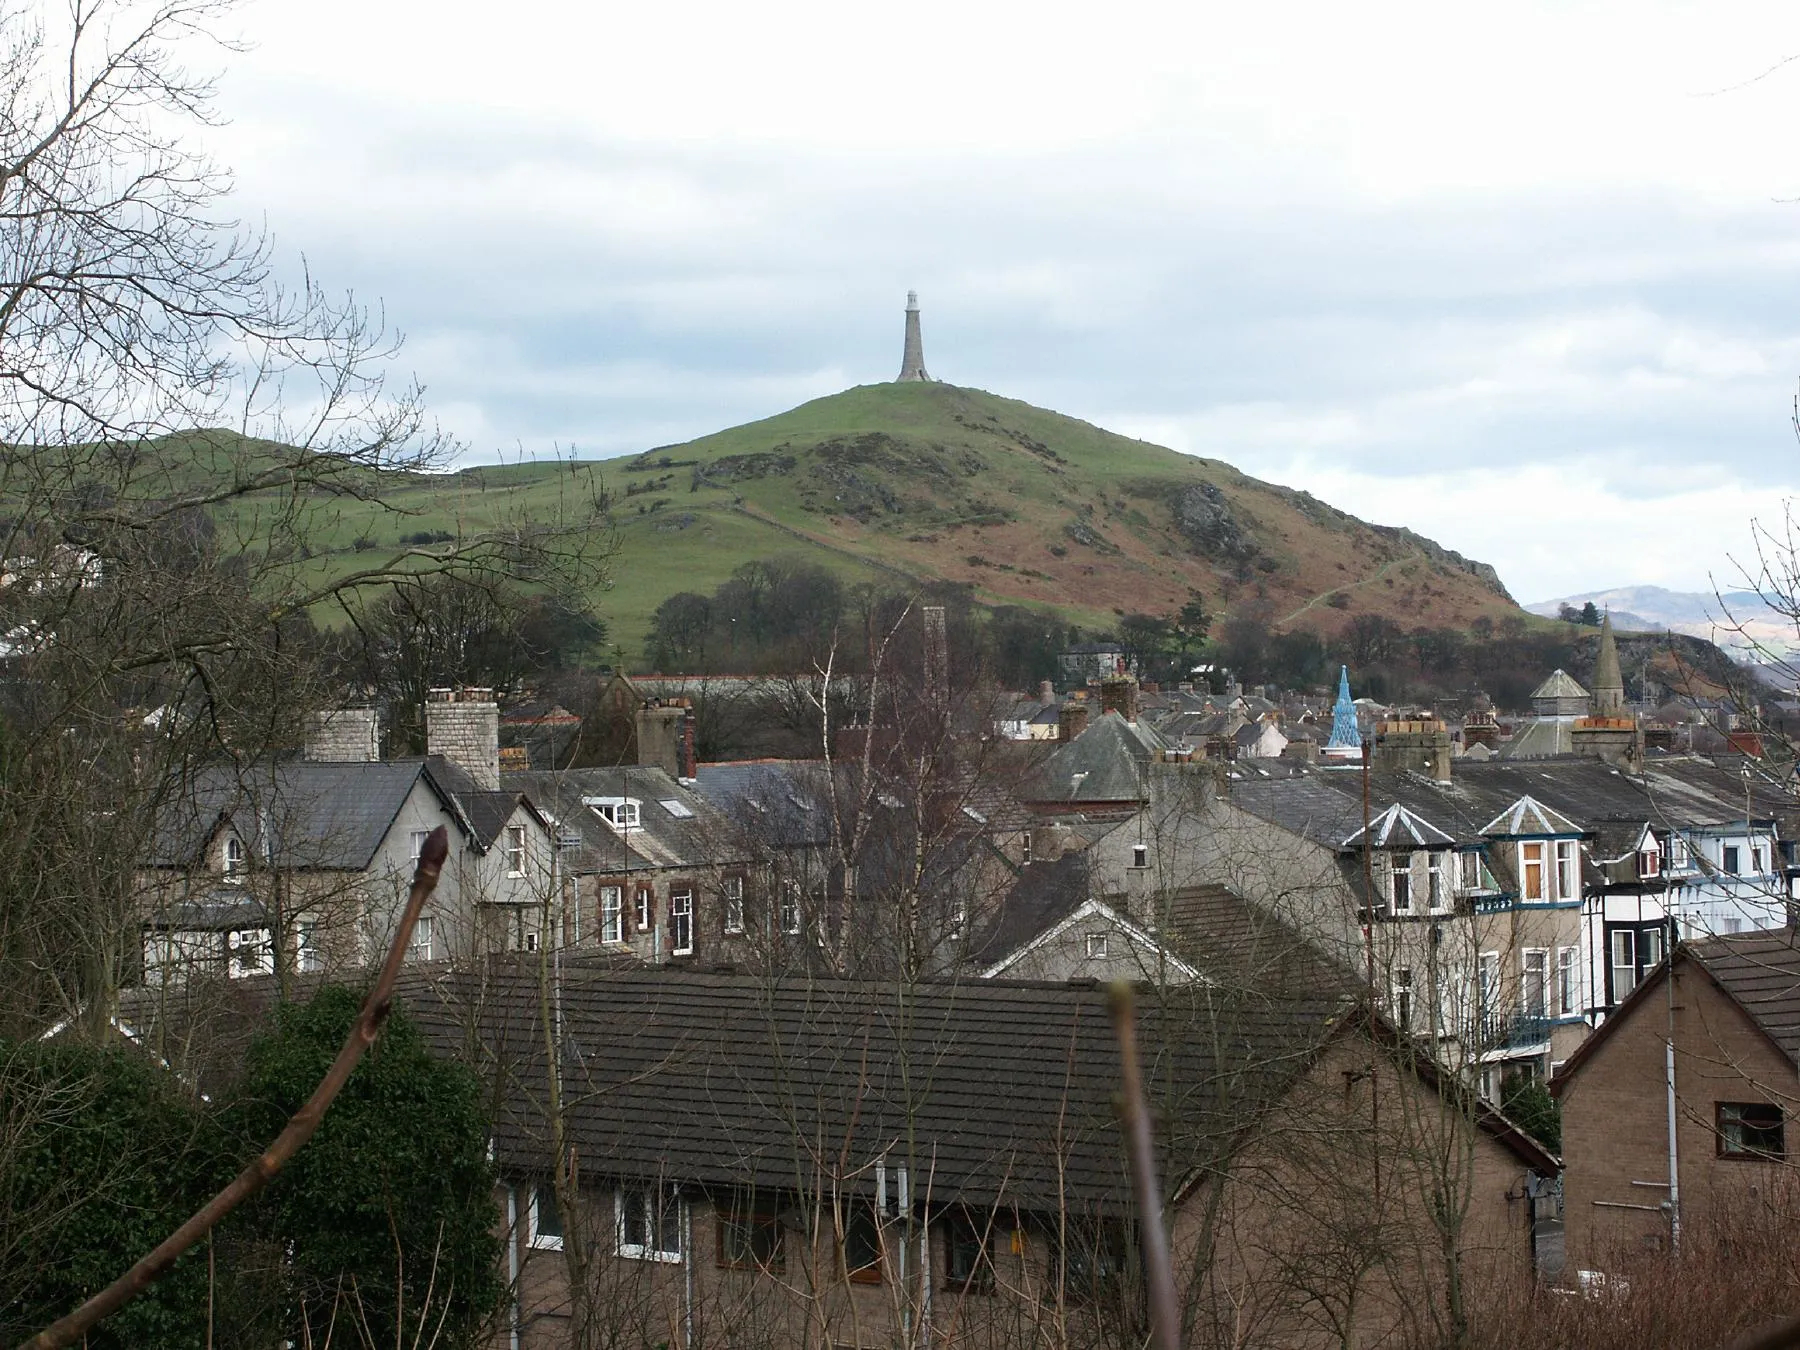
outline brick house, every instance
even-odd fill
[[[573,1177],[554,1178],[538,988],[531,974],[443,974],[409,995],[408,1011],[450,1053],[462,1053],[473,1025],[484,1065],[509,1077],[494,1138],[513,1230],[507,1258],[517,1298],[495,1339],[530,1349],[569,1342],[572,1317],[599,1316],[614,1335],[654,1344],[829,1345],[939,1338],[972,1345],[1029,1345],[1058,1328],[1073,1344],[1143,1337],[1130,1190],[1112,1102],[1119,1064],[1104,992],[1090,985],[975,980],[908,985],[681,970],[589,969],[569,962],[556,995]],[[1332,1345],[1346,1317],[1370,1340],[1395,1328],[1400,1309],[1439,1309],[1445,1250],[1462,1272],[1525,1273],[1531,1262],[1530,1179],[1555,1174],[1556,1160],[1414,1053],[1409,1041],[1340,1002],[1275,996],[1234,1002],[1146,991],[1140,1017],[1182,1292],[1192,1327],[1253,1329],[1261,1344]],[[1354,1289],[1325,1290],[1302,1267],[1354,1247],[1363,1264]],[[1446,1149],[1462,1179],[1440,1229],[1425,1198]]]
[[[1594,1035],[1571,1057],[1550,1085],[1562,1106],[1567,1253],[1575,1267],[1602,1271],[1625,1250],[1665,1249],[1678,1232],[1728,1236],[1732,1217],[1748,1205],[1775,1201],[1792,1176],[1795,1114],[1800,1102],[1800,930],[1789,928],[1680,942],[1672,956],[1647,974]]]

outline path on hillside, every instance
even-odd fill
[[[778,521],[741,503],[731,504],[729,509],[802,542],[843,557],[864,566],[888,573],[916,586],[928,585],[928,579],[889,563],[867,557],[843,546],[826,541]]]
[[[1313,597],[1292,613],[1279,620],[1278,624],[1284,627],[1331,596],[1342,592],[1346,592],[1375,583],[1400,564],[1426,557],[1421,551],[1390,560],[1367,578],[1325,591]]]

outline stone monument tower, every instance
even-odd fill
[[[919,307],[916,291],[908,291],[905,315],[905,336],[902,369],[895,382],[928,382],[931,378],[924,367]]]

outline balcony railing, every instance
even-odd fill
[[[1547,1014],[1522,1012],[1515,1009],[1484,1011],[1478,1020],[1482,1049],[1499,1049],[1543,1043],[1549,1039],[1551,1020]]]

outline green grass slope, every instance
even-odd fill
[[[388,548],[414,532],[483,528],[520,515],[547,515],[598,475],[608,495],[619,548],[606,594],[595,597],[628,661],[636,661],[654,608],[676,590],[709,591],[746,559],[783,555],[828,566],[850,580],[968,582],[982,602],[1054,608],[1082,625],[1105,628],[1128,612],[1171,613],[1197,588],[1217,612],[1253,607],[1275,624],[1331,633],[1362,613],[1382,613],[1406,625],[1466,626],[1475,616],[1520,613],[1490,570],[1404,531],[1369,525],[1299,492],[1251,479],[1224,462],[1184,455],[1011,399],[943,383],[862,386],[696,440],[598,464],[519,464],[397,480],[380,505],[336,504],[314,543],[314,563],[322,572],[353,567],[361,550]],[[230,513],[235,529],[254,531],[254,499]]]

